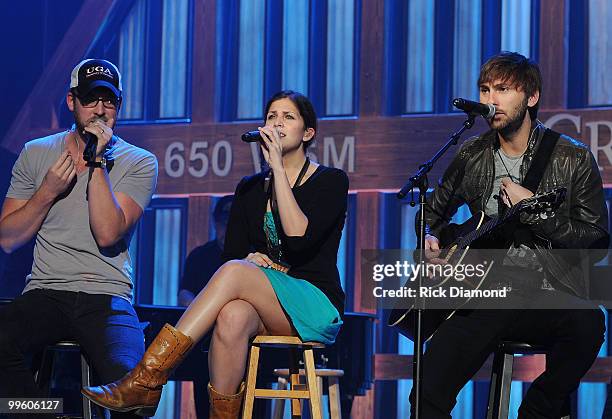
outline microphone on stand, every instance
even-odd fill
[[[452,103],[455,107],[463,111],[468,114],[477,115],[481,115],[486,119],[490,119],[494,117],[496,110],[494,105],[490,104],[485,104],[468,100],[461,98],[455,98]]]
[[[262,140],[261,133],[257,130],[252,130],[254,131],[249,131],[245,133],[241,136],[242,141],[249,143],[254,142],[258,142]]]

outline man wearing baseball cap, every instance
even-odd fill
[[[113,133],[122,99],[121,75],[115,65],[103,59],[86,59],[73,68],[66,100],[68,108],[74,115],[74,125],[68,130],[27,142],[13,168],[11,182],[0,215],[0,245],[4,251],[11,252],[35,236],[34,261],[22,295],[0,310],[0,398],[40,396],[26,361],[28,355],[60,340],[73,339],[78,342],[102,383],[118,379],[134,367],[144,353],[144,337],[132,304],[132,271],[128,248],[133,228],[149,202],[156,186],[157,162],[154,155],[123,140]]]

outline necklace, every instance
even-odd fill
[[[523,152],[518,156],[516,157],[516,161],[510,170],[514,170],[518,163],[522,161],[522,158],[525,154],[529,148],[529,144],[530,144],[536,131],[537,130],[533,129],[530,134],[527,144],[527,146]],[[504,159],[500,153],[501,145],[500,146],[497,150],[497,153],[509,177],[512,179],[512,175],[511,175],[510,171],[504,161]],[[510,159],[509,155],[507,157]],[[517,181],[519,180],[521,179],[517,179]]]
[[[77,148],[77,151],[76,156],[72,156],[74,163],[75,167],[78,171],[82,170],[80,166],[82,162],[82,158],[80,156],[80,146],[78,137],[75,132],[73,129],[71,132]]]
[[[303,165],[292,187],[292,189],[299,186],[300,184],[307,172],[309,167],[310,161],[309,157],[306,157]]]
[[[501,147],[497,149],[497,153],[499,157],[501,162],[505,169],[509,178],[514,178],[511,173],[522,160],[522,158],[525,154],[526,150],[520,155],[516,157],[516,160],[512,167],[509,169],[504,160],[504,158],[500,152]]]
[[[77,135],[73,135],[73,137],[75,141],[77,148],[77,156],[81,155],[80,154],[80,148],[79,141],[76,136]]]
[[[80,151],[79,141],[75,135],[73,130],[72,129],[64,139],[65,146],[67,149],[68,145],[68,141],[70,141],[65,138],[67,137],[71,137],[75,140],[75,144],[77,148],[77,156],[79,155]]]

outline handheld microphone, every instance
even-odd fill
[[[461,98],[455,98],[452,103],[457,108],[469,114],[476,115],[481,115],[486,119],[490,119],[494,117],[496,110],[494,105],[490,104],[485,104],[468,100]]]
[[[262,140],[261,133],[257,130],[252,130],[254,131],[249,131],[245,133],[241,136],[242,141],[249,143],[252,142],[258,142]]]
[[[97,136],[89,132],[84,130],[83,133],[84,140],[86,141],[86,145],[83,151],[83,159],[87,162],[91,163],[95,162],[98,140]],[[95,117],[92,122],[100,122],[104,123],[106,120],[101,117]],[[109,144],[107,144],[106,149],[109,149]]]
[[[85,131],[84,136],[87,142],[85,147],[83,151],[83,159],[87,162],[91,162],[95,161],[97,147],[98,139],[95,135]]]

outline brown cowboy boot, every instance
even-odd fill
[[[238,419],[240,412],[245,388],[245,384],[243,381],[240,385],[238,393],[233,395],[225,395],[217,392],[209,382],[208,389],[210,404],[209,419]]]
[[[193,345],[193,340],[168,324],[165,325],[153,341],[136,367],[117,381],[109,384],[95,387],[86,387],[82,389],[82,394],[98,405],[115,411],[124,412],[135,410],[136,414],[142,416],[154,416],[161,396],[162,387],[166,382],[173,369],[179,365]]]

